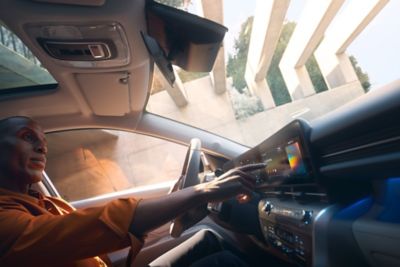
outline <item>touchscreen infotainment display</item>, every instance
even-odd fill
[[[299,142],[294,142],[293,144],[287,145],[285,149],[289,163],[291,171],[294,175],[305,175],[306,173],[306,167],[302,157],[301,151],[299,146]]]
[[[289,177],[306,175],[307,172],[305,162],[304,162],[300,146],[300,142],[297,140],[292,140],[287,143],[279,145],[271,150],[264,151],[260,151],[260,158],[259,162],[267,163],[267,167],[265,169],[266,174],[270,180],[279,177]]]
[[[309,156],[306,152],[303,141],[303,135],[300,122],[294,121],[266,140],[257,146],[251,149],[237,158],[227,163],[224,167],[225,170],[235,167],[251,163],[267,163],[264,169],[253,171],[252,173],[257,179],[257,184],[264,186],[274,186],[288,184],[301,184],[313,182],[309,160]]]

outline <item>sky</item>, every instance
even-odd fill
[[[372,85],[372,89],[377,88],[390,82],[400,78],[400,0],[390,0],[377,16],[376,16],[356,39],[351,43],[346,52],[350,55],[354,55],[363,71],[368,73]],[[256,0],[224,0],[224,23],[229,29],[225,39],[225,48],[227,53],[232,53],[234,40],[238,35],[241,25],[249,16],[253,15],[256,7]],[[303,7],[306,0],[291,0],[286,19],[292,21],[297,21],[301,13]],[[364,1],[362,0],[346,0],[349,1]],[[346,8],[346,2],[341,8]]]

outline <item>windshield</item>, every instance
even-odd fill
[[[400,7],[400,1],[338,1],[334,4],[330,1],[231,1],[224,6],[221,1],[160,1],[210,19],[225,25],[229,29],[211,73],[191,73],[175,67],[177,81],[172,88],[156,70],[151,94],[147,107],[147,111],[215,133],[248,146],[254,146],[294,119],[301,118],[311,121],[399,77],[396,71],[400,57],[397,48],[400,44],[399,38],[393,34],[400,25],[396,12]]]
[[[57,83],[45,68],[43,68],[40,62],[15,34],[14,34],[0,22],[0,96],[9,91],[5,89],[12,89],[13,92],[17,91],[26,92],[26,87],[31,87],[41,85],[53,85]],[[50,89],[45,86],[43,89]]]

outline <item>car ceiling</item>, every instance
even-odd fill
[[[146,24],[144,8],[145,0],[135,0],[105,1],[103,6],[101,1],[88,1],[92,3],[99,3],[99,6],[91,6],[71,5],[21,0],[5,0],[0,2],[0,18],[31,50],[59,83],[59,87],[54,93],[25,96],[4,100],[1,104],[0,116],[23,115],[33,117],[41,123],[46,131],[85,127],[105,127],[135,129],[142,115],[149,94],[153,64],[149,56],[140,34],[141,30],[146,32]],[[96,25],[114,23],[120,25],[125,33],[130,54],[129,63],[111,67],[106,64],[100,67],[79,67],[69,66],[48,55],[36,40],[28,32],[29,25]],[[84,2],[74,1],[81,4]]]

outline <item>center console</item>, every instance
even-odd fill
[[[314,220],[326,206],[324,204],[318,203],[300,204],[295,201],[281,200],[277,198],[267,198],[260,201],[258,206],[260,227],[264,236],[265,249],[283,259],[296,263],[301,266],[311,266],[313,261],[312,256],[313,236],[312,238]]]
[[[266,163],[266,168],[252,172],[256,179],[256,191],[262,196],[258,204],[258,211],[259,223],[263,237],[262,243],[264,249],[282,259],[300,266],[313,266],[313,226],[318,217],[329,204],[324,190],[319,187],[315,175],[315,171],[309,150],[306,137],[309,124],[297,119],[263,142],[240,156],[226,163],[224,167],[225,170],[251,163]]]

